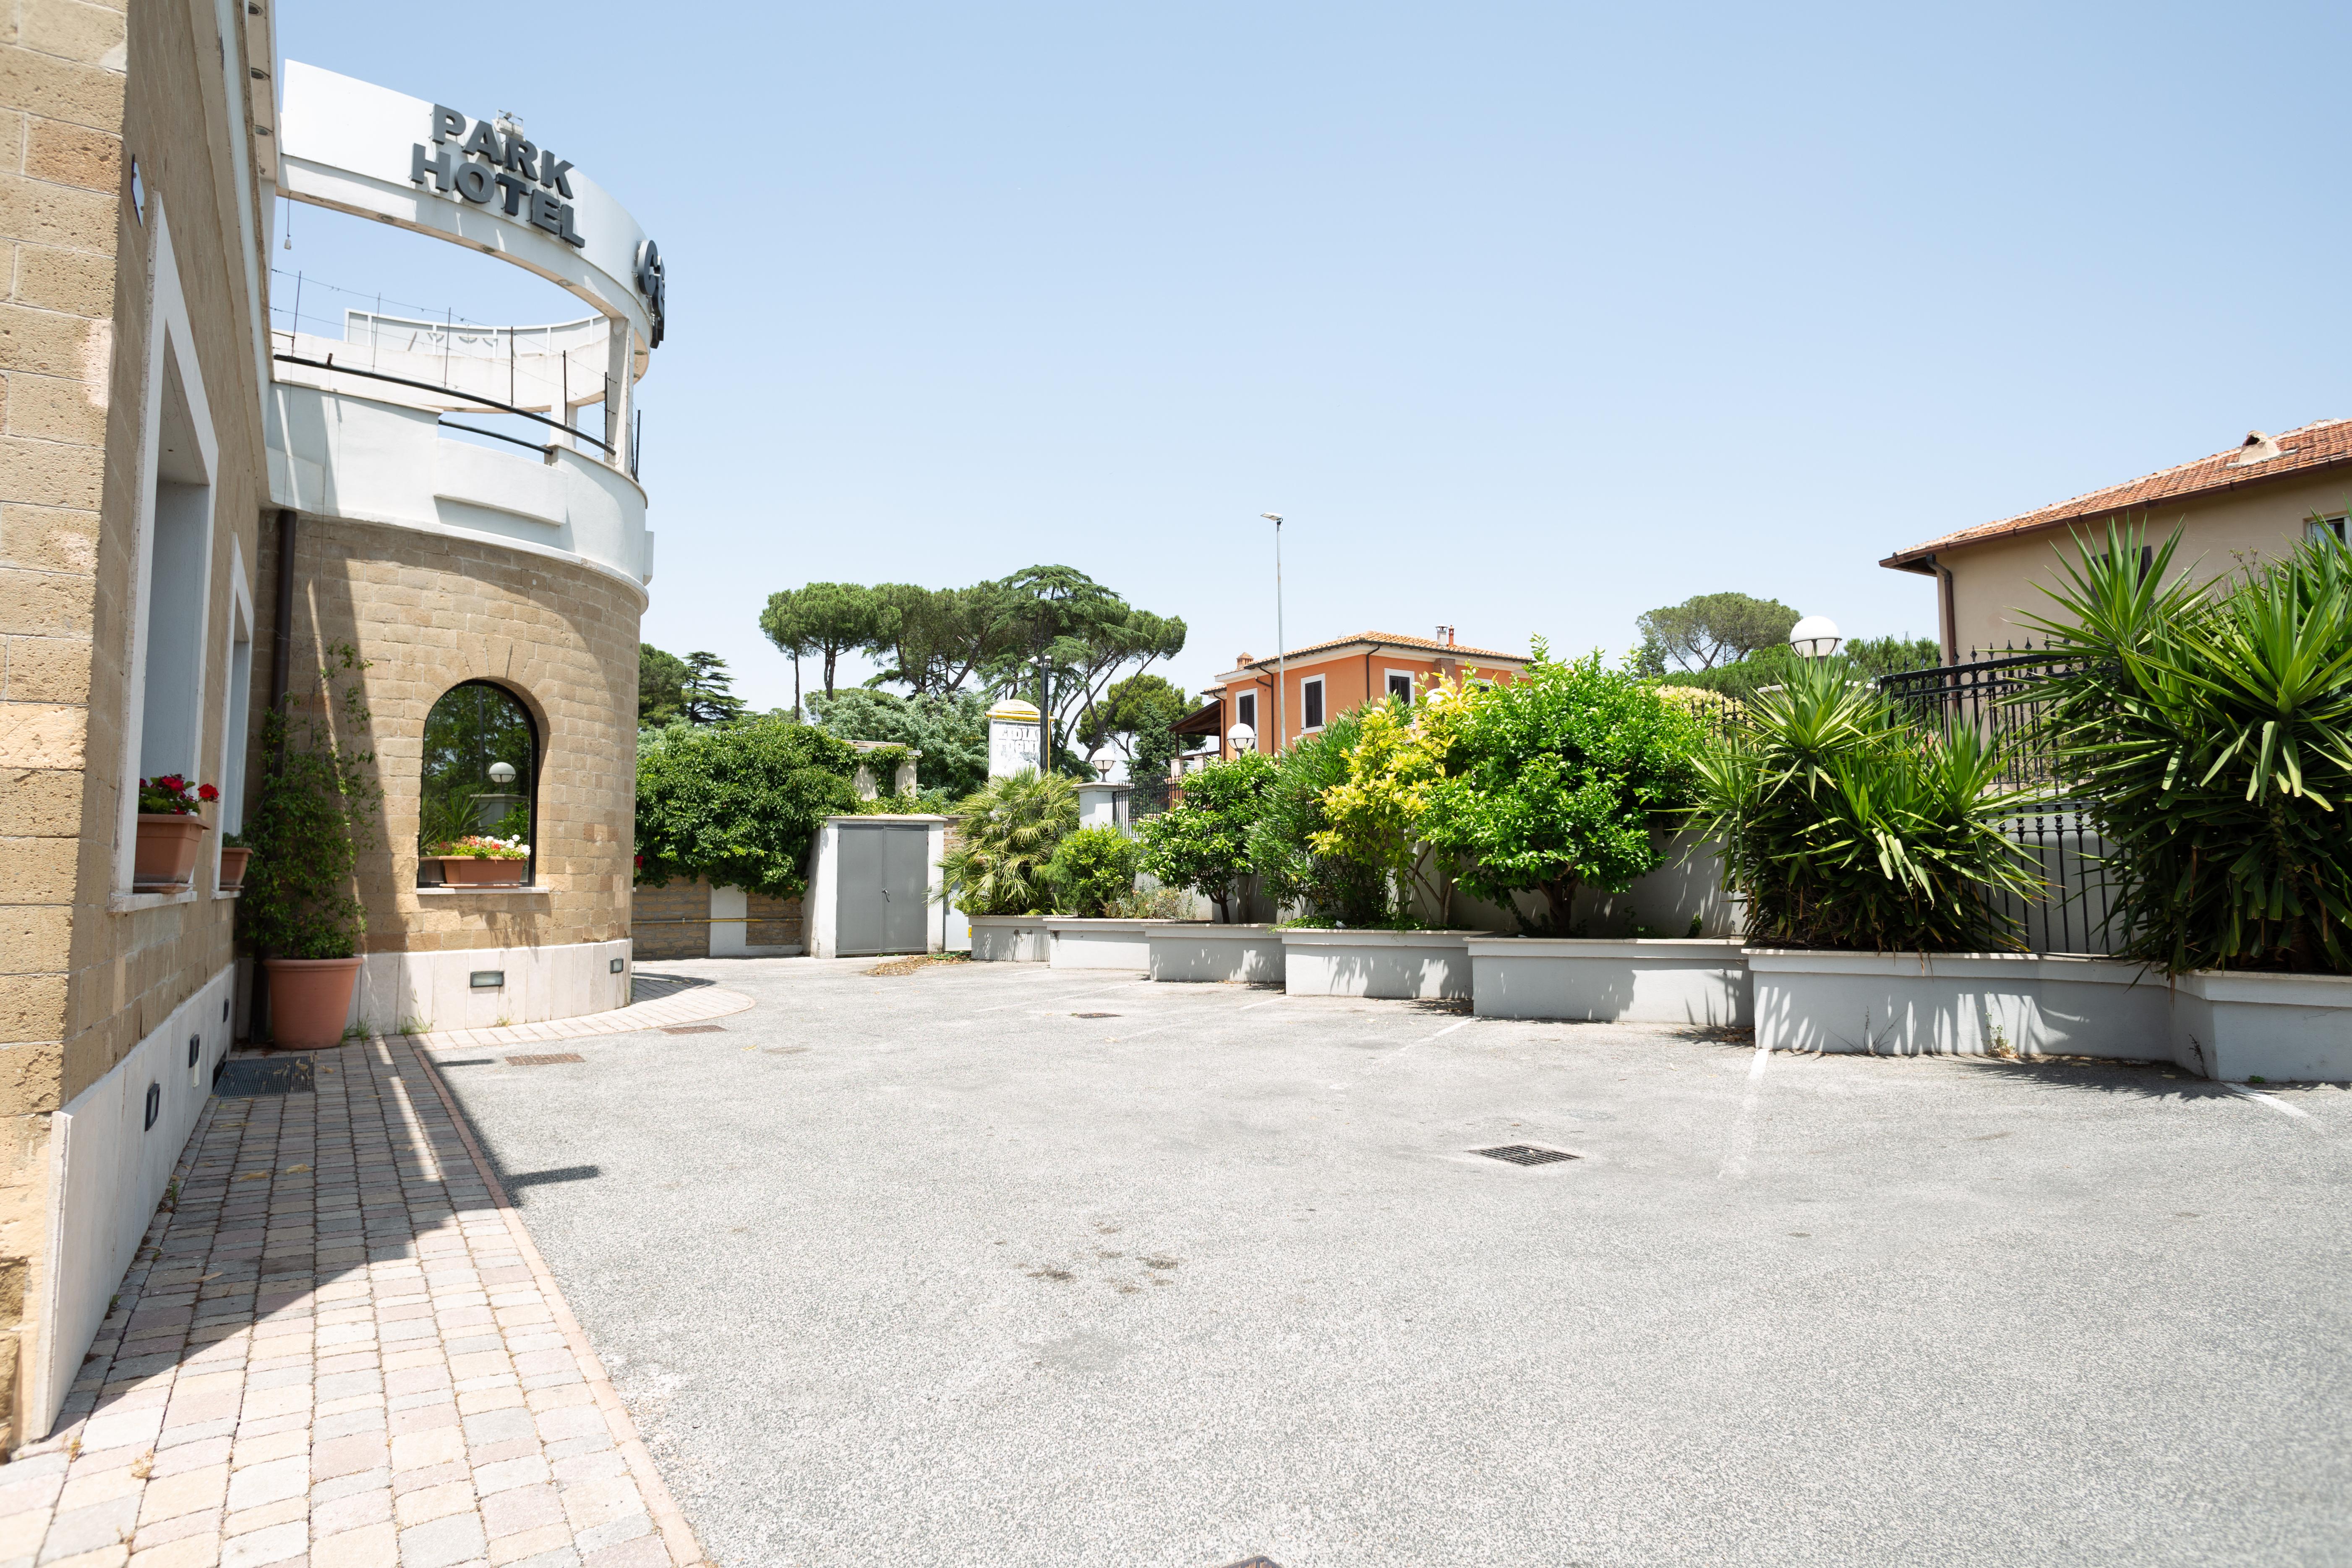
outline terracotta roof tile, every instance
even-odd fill
[[[2232,467],[2250,442],[2129,481],[2098,489],[2006,519],[1964,529],[1896,552],[1880,563],[1903,568],[1933,552],[2063,526],[2265,481],[2284,476],[2352,463],[2352,419],[2317,421],[2273,437],[2280,455],[2259,462]]]
[[[1292,660],[1357,643],[1370,643],[1401,649],[1409,648],[1469,659],[1483,658],[1499,659],[1521,666],[1530,661],[1527,655],[1440,642],[1432,639],[1376,631],[1368,631],[1288,651],[1286,658]],[[1252,660],[1244,668],[1268,668],[1277,663],[1274,658]]]

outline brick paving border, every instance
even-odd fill
[[[696,1568],[703,1555],[549,1272],[423,1051],[378,1039],[313,1053],[315,1092],[209,1101],[51,1434],[0,1469],[0,1568]]]
[[[432,1049],[474,1048],[590,1037],[706,1021],[749,1010],[755,1003],[750,995],[707,982],[685,977],[639,973],[633,980],[633,1002],[622,1008],[562,1019],[500,1027],[429,1032],[389,1037]]]

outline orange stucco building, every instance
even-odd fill
[[[1456,644],[1449,626],[1435,639],[1370,631],[1292,651],[1280,659],[1238,655],[1236,665],[1207,688],[1215,700],[1176,726],[1180,733],[1214,735],[1219,758],[1233,755],[1228,733],[1235,723],[1246,724],[1257,734],[1256,750],[1271,752],[1320,730],[1329,718],[1392,694],[1410,698],[1417,683],[1433,675],[1449,679],[1466,673],[1495,681],[1509,681],[1530,662],[1527,656]]]

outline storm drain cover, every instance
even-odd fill
[[[1577,1159],[1576,1155],[1564,1152],[1521,1144],[1514,1144],[1477,1150],[1474,1152],[1483,1156],[1523,1166],[1530,1166]]]
[[[520,1066],[550,1065],[583,1062],[585,1058],[576,1053],[547,1053],[509,1056],[504,1058],[507,1065]]]
[[[695,1024],[663,1027],[660,1032],[672,1036],[690,1035],[717,1032],[726,1032],[724,1026],[712,1024]]]
[[[1097,1019],[1116,1017],[1120,1016],[1114,1013],[1105,1012],[1079,1012],[1070,1015],[1074,1017],[1085,1019]]]
[[[282,1095],[294,1092],[314,1092],[314,1063],[307,1058],[235,1058],[226,1061],[215,1080],[215,1093],[224,1098],[243,1098]]]

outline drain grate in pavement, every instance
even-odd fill
[[[665,1026],[659,1031],[666,1035],[677,1036],[719,1032],[726,1032],[724,1026],[712,1024],[693,1024],[682,1026]]]
[[[1108,1012],[1077,1012],[1071,1014],[1073,1017],[1084,1019],[1097,1019],[1117,1017],[1121,1016]]]
[[[309,1058],[236,1058],[226,1061],[215,1080],[214,1090],[221,1098],[251,1098],[315,1091],[314,1063]]]
[[[519,1066],[551,1065],[584,1062],[584,1057],[576,1053],[545,1053],[509,1056],[504,1058],[507,1065]]]
[[[1474,1152],[1486,1157],[1523,1166],[1529,1166],[1578,1159],[1576,1155],[1564,1152],[1521,1144],[1514,1144],[1477,1150]]]

